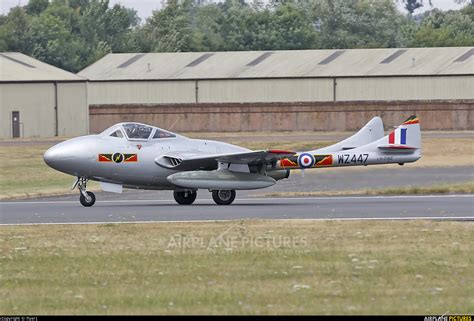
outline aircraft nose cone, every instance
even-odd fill
[[[53,152],[50,147],[44,154],[43,157],[44,161],[47,165],[51,167],[52,164],[54,160],[54,152]]]
[[[50,167],[57,169],[65,155],[64,156],[62,152],[61,154],[61,147],[56,145],[47,150],[44,154],[43,157],[45,163]]]
[[[56,170],[69,174],[77,176],[78,175],[88,168],[89,162],[93,158],[94,142],[94,138],[85,136],[68,140],[53,146],[46,151],[43,156],[44,162],[50,167]]]

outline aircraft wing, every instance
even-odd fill
[[[155,159],[155,163],[166,168],[184,171],[197,170],[212,170],[217,168],[219,162],[233,164],[246,164],[251,165],[276,163],[278,160],[295,155],[295,152],[289,151],[271,149],[273,150],[248,151],[236,153],[218,154],[194,155],[189,154],[183,157],[179,157],[179,153],[175,153],[171,155],[162,155]]]

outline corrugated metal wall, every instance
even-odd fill
[[[52,137],[55,133],[55,117],[54,106],[55,102],[54,89],[54,84],[50,83],[41,83],[37,84],[0,84],[0,113],[1,129],[0,138],[12,138],[12,111],[20,111],[20,127],[20,132],[24,133],[24,137]]]
[[[385,100],[436,100],[440,99],[445,100],[474,99],[474,76],[438,76],[434,77],[386,77],[344,78],[337,78],[336,93],[336,101]]]
[[[304,78],[282,79],[248,79],[214,80],[152,81],[88,82],[88,96],[89,104],[131,104],[190,103],[271,102],[345,101],[380,100],[439,100],[474,99],[474,76],[417,76],[405,77],[364,77],[342,78]]]
[[[212,103],[239,102],[281,102],[304,101],[329,101],[333,100],[332,79],[324,79],[314,78],[312,79],[259,79],[237,80],[206,80],[198,81],[199,94],[198,101],[203,103],[207,102]]]
[[[59,136],[76,136],[83,135],[88,133],[88,125],[89,119],[88,115],[87,92],[87,84],[84,82],[80,83],[58,83],[58,132]]]
[[[29,138],[32,137],[54,137],[56,132],[56,119],[55,106],[56,102],[55,93],[55,86],[53,82],[47,83],[0,83],[0,138],[12,138],[12,111],[20,111],[20,127],[21,137]],[[57,91],[58,97],[58,127],[59,135],[68,136],[74,136],[87,134],[88,130],[88,109],[86,87],[85,81],[78,83],[58,83]]]
[[[196,81],[125,81],[123,82],[91,82],[88,86],[88,98],[89,104],[95,104],[128,103],[192,103],[196,101]]]

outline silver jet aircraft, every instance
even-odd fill
[[[326,167],[361,166],[377,164],[402,164],[417,161],[421,156],[421,137],[419,119],[415,116],[411,116],[402,124],[385,136],[382,121],[379,117],[375,117],[357,133],[338,143],[324,148],[303,152],[293,152],[277,149],[254,151],[231,144],[209,140],[192,139],[149,125],[131,122],[117,124],[96,135],[89,135],[71,139],[53,146],[45,152],[44,157],[46,164],[57,170],[77,177],[72,189],[79,188],[81,205],[88,207],[95,203],[95,195],[86,189],[88,180],[99,181],[103,191],[121,193],[123,188],[158,190],[173,190],[175,199],[178,204],[189,205],[195,201],[198,189],[206,189],[210,191],[215,202],[220,205],[229,205],[235,200],[235,190],[261,189],[274,185],[278,180],[289,178],[290,170]]]

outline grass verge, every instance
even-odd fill
[[[6,226],[0,230],[0,282],[0,314],[242,314],[419,314],[439,315],[447,313],[471,313],[474,309],[474,277],[472,273],[474,244],[474,224],[462,222],[407,221],[249,221],[204,223],[118,224],[92,225]]]

